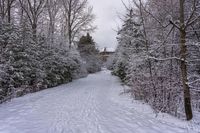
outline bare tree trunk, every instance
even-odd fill
[[[69,7],[68,11],[69,9],[68,16],[68,34],[69,44],[69,48],[71,48],[72,42],[72,34],[71,27],[72,29],[71,24],[71,19],[72,7],[71,9],[72,0],[70,0],[69,3]]]
[[[187,83],[188,83],[187,70],[186,56],[187,52],[186,41],[186,33],[185,20],[183,19],[185,19],[184,15],[185,17],[184,10],[184,4],[185,0],[180,0],[180,31],[179,29],[180,33],[180,46],[181,50],[180,53],[181,57],[181,61],[180,70],[181,68],[182,81],[184,92],[184,99],[185,111],[187,120],[191,120],[193,117],[192,109],[191,104],[190,88],[189,87]]]
[[[5,1],[4,0],[0,0],[0,15],[2,20],[4,20],[5,16],[6,16],[6,12],[4,11],[6,10],[5,7],[6,9],[5,5]]]
[[[74,37],[79,33],[87,31],[92,31],[96,28],[92,26],[91,25],[91,24],[94,18],[94,16],[92,13],[92,8],[88,6],[88,0],[62,0],[62,3],[65,10],[65,14],[66,26],[66,30],[67,32],[65,36],[69,44],[69,46],[70,48],[74,40]]]
[[[12,22],[11,21],[11,1],[9,0],[7,0],[7,5],[8,17],[8,23]]]
[[[51,39],[50,42],[51,40],[51,45],[55,44],[54,43],[54,36],[55,26],[51,20],[50,24],[51,22],[50,26],[51,24],[50,35],[51,33],[50,37]]]
[[[52,47],[54,43],[55,26],[56,17],[60,7],[60,3],[59,5],[60,0],[47,0],[46,2],[47,12],[48,10],[49,22],[49,28],[48,35],[50,43],[50,47]]]
[[[32,25],[33,38],[34,41],[36,41],[37,37],[37,25],[38,24],[34,23]]]
[[[49,26],[49,30],[48,34],[50,43],[50,47],[52,47],[54,43],[54,38],[55,24],[54,25],[55,21],[54,23],[55,18],[54,20],[53,16],[51,12],[49,12],[49,19],[50,17],[49,24],[50,22]],[[51,14],[50,15],[50,13],[51,13]]]
[[[26,14],[29,21],[30,22],[33,34],[33,38],[36,42],[37,36],[37,31],[38,23],[38,19],[41,14],[43,11],[45,7],[45,1],[43,0],[36,0],[38,1],[34,0],[35,1],[28,0],[22,1],[24,0],[19,0],[21,7],[24,11]],[[26,3],[23,2],[28,2]]]

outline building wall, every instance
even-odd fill
[[[103,62],[106,62],[109,57],[115,53],[113,52],[106,52],[108,51],[104,52],[106,51],[100,53],[100,57]]]

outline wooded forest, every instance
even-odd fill
[[[89,61],[94,64],[92,72],[100,71],[100,64],[98,58],[94,57],[98,55],[98,50],[96,50],[95,43],[89,33],[93,31],[96,27],[92,24],[95,17],[92,11],[92,7],[89,5],[88,0],[0,0],[0,103],[7,101],[12,98],[24,95],[28,93],[33,92],[52,87],[72,81],[74,79],[85,77],[88,73],[87,62]],[[80,43],[85,44],[96,52],[92,52],[88,53],[84,52],[80,54],[79,50],[77,48]],[[89,37],[82,41],[78,40],[86,34],[87,32]],[[87,60],[80,56],[84,56],[88,57]]]
[[[200,0],[129,0],[121,3],[124,7],[126,12],[118,12],[122,25],[118,27],[117,34],[117,47],[114,54],[108,60],[105,64],[108,69],[112,71],[112,74],[119,77],[124,84],[130,87],[125,93],[130,93],[135,100],[143,101],[152,107],[155,113],[164,112],[179,118],[185,118],[189,121],[193,118],[193,114],[200,111]],[[99,57],[100,50],[92,36],[97,27],[94,23],[95,19],[95,15],[93,9],[88,0],[0,0],[0,104],[17,97],[67,83],[71,82],[76,79],[86,77],[90,74],[100,72],[101,68],[104,64]]]
[[[187,120],[191,120],[193,116],[192,112],[199,111],[200,109],[200,43],[199,45],[200,37],[200,0],[150,0],[146,1],[138,0],[131,0],[128,5],[124,3],[126,10],[126,14],[121,17],[123,24],[121,28],[119,29],[117,38],[118,44],[115,55],[111,58],[108,64],[109,69],[113,70],[113,74],[119,76],[124,83],[131,87],[129,91],[136,100],[142,100],[151,105],[155,112],[165,112],[180,118],[186,117]]]

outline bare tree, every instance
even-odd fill
[[[2,20],[5,20],[3,19],[7,18],[7,22],[10,23],[11,21],[11,11],[13,4],[15,0],[0,0],[0,15]]]
[[[174,36],[172,35],[171,35],[174,28],[178,29],[180,36],[180,57],[179,61],[180,61],[181,78],[184,91],[184,103],[186,116],[187,120],[191,120],[193,116],[192,115],[191,99],[190,92],[190,88],[188,84],[188,77],[187,60],[186,62],[187,56],[187,48],[186,43],[187,29],[197,22],[200,18],[200,16],[197,11],[198,11],[198,2],[197,0],[187,1],[183,0],[179,0],[179,5],[179,10],[177,13],[179,12],[179,21],[175,20],[177,21],[175,22],[170,19],[170,24],[174,25],[173,26],[169,33],[166,35],[166,39],[170,36]],[[158,22],[163,30],[165,30],[168,26],[169,28],[169,24],[168,23],[165,27],[163,24],[163,19],[158,18],[150,12],[148,11],[144,8],[144,11],[150,15],[154,20]],[[164,13],[168,15],[175,15],[173,16],[176,20],[178,17],[178,15],[174,14],[175,13],[167,10],[166,10],[163,8]],[[159,49],[164,46],[166,45],[164,45],[167,41],[165,40],[164,41]],[[140,0],[140,4],[141,4],[141,0]],[[154,3],[157,4],[159,3]],[[187,11],[187,15],[186,13]]]
[[[28,18],[29,22],[31,25],[32,30],[34,39],[36,39],[37,33],[37,27],[39,18],[44,9],[45,4],[45,0],[19,0],[21,7],[25,12]]]
[[[48,35],[50,40],[51,45],[52,43],[53,45],[54,41],[55,25],[56,21],[56,17],[58,13],[61,6],[60,7],[61,3],[60,5],[60,0],[47,0],[46,5],[47,10],[48,12],[49,24],[48,29],[49,27],[48,31]]]
[[[194,23],[200,19],[200,15],[197,12],[198,6],[198,2],[197,0],[193,0],[189,2],[192,3],[192,10],[189,16],[185,14],[186,10],[186,2],[188,1],[183,0],[179,0],[179,8],[180,8],[179,12],[180,16],[179,15],[180,23],[181,24],[177,25],[174,22],[170,21],[170,23],[174,25],[179,31],[180,35],[180,49],[181,61],[180,70],[181,68],[182,81],[184,92],[184,97],[185,111],[187,120],[191,120],[193,117],[192,109],[191,104],[190,88],[188,84],[188,78],[187,61],[186,62],[187,55],[187,51],[186,40],[187,32],[186,32],[188,28],[194,24]]]
[[[88,7],[88,0],[62,0],[62,2],[64,9],[64,14],[66,26],[67,34],[67,38],[70,46],[70,48],[76,36],[80,33],[84,31],[86,32],[89,31],[93,30],[94,28],[91,24],[94,18],[94,16],[92,13],[92,7]]]

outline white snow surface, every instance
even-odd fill
[[[111,75],[109,70],[103,70],[105,71],[90,75],[86,78],[80,79],[68,84],[57,87],[32,94],[29,94],[23,97],[13,99],[11,102],[0,105],[0,133],[200,133],[199,128],[190,128],[190,123],[179,120],[173,117],[155,117],[155,115],[149,106],[136,101],[132,101],[131,98],[126,95],[119,95],[124,89],[117,77]]]

